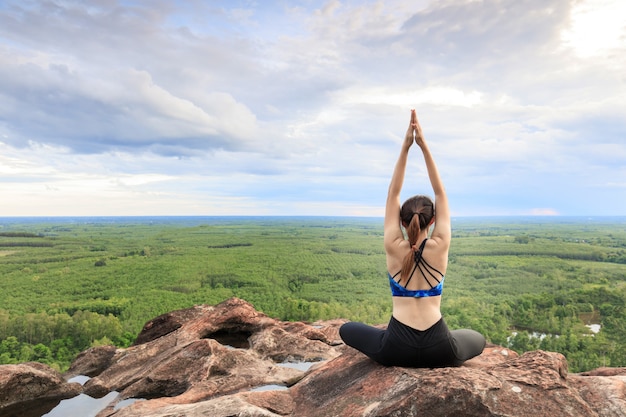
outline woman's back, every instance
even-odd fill
[[[427,330],[440,319],[441,294],[447,266],[447,245],[438,245],[436,241],[424,237],[417,251],[413,251],[408,241],[399,242],[400,249],[387,254],[387,263],[390,283],[392,291],[393,315],[399,321],[413,328],[420,330]],[[401,277],[400,273],[405,257],[414,252],[414,264],[409,277]]]

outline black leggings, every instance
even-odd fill
[[[341,326],[339,330],[340,336],[346,344],[360,351],[375,361],[386,366],[421,367],[431,368],[436,367],[459,366],[465,361],[482,353],[486,343],[485,338],[479,333],[470,329],[449,330],[443,318],[426,330],[422,331],[410,327],[398,321],[392,316],[386,330],[380,329],[357,322],[349,322]]]

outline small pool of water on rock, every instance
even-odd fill
[[[285,386],[281,385],[280,385],[271,384],[267,385],[256,387],[250,390],[254,392],[259,391],[269,391],[280,390],[284,390],[289,389]]]
[[[68,380],[69,383],[80,383],[78,384],[83,385],[92,378],[89,377],[84,375],[78,375]]]
[[[72,398],[63,400],[53,409],[41,417],[95,417],[101,411],[112,403],[116,399],[119,394],[117,391],[113,391],[103,397],[96,399],[85,394],[81,394]],[[114,409],[117,410],[143,399],[131,399],[123,400],[116,404]],[[91,378],[81,375],[69,379],[68,382],[76,382],[83,385]]]
[[[95,417],[101,410],[105,408],[117,397],[118,393],[114,391],[101,398],[96,399],[84,394],[81,394],[75,397],[61,401],[56,407],[42,417],[66,417],[70,416],[75,417]]]
[[[321,362],[285,362],[277,364],[280,366],[296,369],[302,371],[307,371],[314,365]]]
[[[145,401],[145,399],[132,398],[128,398],[120,401],[114,406],[114,410],[118,410],[125,407],[130,405],[138,401]]]

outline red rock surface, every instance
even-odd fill
[[[82,389],[79,383],[67,383],[59,373],[46,365],[31,362],[14,365],[0,365],[0,417],[38,417],[48,412],[63,399],[74,397],[80,393]]]
[[[380,366],[353,349],[342,344],[337,332],[344,319],[311,324],[283,322],[267,317],[242,300],[231,299],[215,306],[198,306],[161,316],[147,323],[134,346],[126,349],[107,347],[91,349],[78,357],[66,376],[83,374],[94,376],[84,387],[85,393],[100,397],[111,391],[121,392],[117,401],[127,398],[145,399],[115,410],[114,404],[99,413],[98,417],[246,416],[285,417],[463,416],[534,417],[626,417],[626,368],[604,368],[580,374],[569,374],[565,357],[557,353],[536,351],[520,355],[508,349],[491,345],[479,356],[456,368],[416,369]],[[316,365],[306,371],[285,366],[285,362],[315,361]],[[271,388],[260,392],[258,387]]]

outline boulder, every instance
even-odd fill
[[[134,403],[118,410],[109,409],[98,416],[133,417],[143,416],[162,417],[175,415],[196,416],[322,417],[405,416],[553,416],[557,415],[580,416],[625,417],[626,407],[624,386],[626,371],[614,369],[579,375],[569,374],[564,356],[554,352],[534,351],[520,355],[506,348],[489,344],[481,355],[456,368],[416,369],[380,366],[357,351],[342,344],[338,336],[338,329],[346,320],[336,320],[311,324],[280,322],[255,313],[247,303],[233,299],[191,320],[194,334],[216,338],[194,362],[202,372],[194,377],[186,376],[180,379],[194,382],[176,396],[161,387],[161,398],[156,398],[157,390],[153,388],[154,399]],[[320,362],[302,375],[281,379],[275,369],[277,362],[315,360]],[[172,373],[175,368],[159,360],[163,375]],[[274,385],[270,391],[256,391],[252,388],[262,384]],[[221,345],[228,342],[240,347],[232,349]],[[268,367],[261,378],[262,362]],[[186,323],[175,332],[185,331]],[[126,388],[126,396],[132,393]]]
[[[163,315],[147,323],[134,345],[126,349],[113,349],[109,347],[94,348],[76,358],[66,376],[87,375],[93,377],[84,385],[84,393],[98,399],[113,391],[119,392],[118,401],[130,398],[154,399],[167,398],[167,402],[179,404],[191,403],[264,386],[290,386],[303,377],[306,370],[289,365],[300,362],[318,362],[334,358],[339,354],[322,329],[322,325],[313,326],[302,323],[281,322],[255,310],[251,304],[239,299],[231,299],[214,306],[200,306]]]
[[[112,360],[118,350],[113,346],[97,346],[99,347],[90,348],[76,356],[69,369],[64,375],[68,379],[75,376],[80,375],[91,377],[98,375],[108,368],[112,364]]]
[[[82,386],[77,383],[67,383],[60,373],[46,365],[33,362],[13,365],[0,365],[0,417],[39,417],[53,409],[61,400],[73,397],[82,392]]]
[[[171,400],[161,399],[135,403],[107,416],[124,417],[163,417],[177,415],[192,417],[209,416],[220,417],[232,416],[263,417],[322,417],[445,416],[485,417],[490,416],[527,417],[559,416],[584,417],[622,417],[626,415],[625,387],[626,373],[606,377],[563,374],[566,367],[564,358],[561,354],[539,351],[529,352],[520,356],[512,355],[503,356],[501,348],[489,348],[483,353],[486,357],[457,368],[427,369],[412,369],[380,366],[359,353],[346,348],[344,353],[311,371],[306,377],[288,389],[262,392],[245,391],[188,404],[174,404]]]
[[[574,417],[626,417],[626,368],[604,368],[580,374],[570,374],[564,355],[540,350],[521,354],[499,346],[488,345],[482,354],[459,367],[432,369],[417,369],[381,366],[340,341],[337,330],[346,320],[321,321],[311,324],[278,321],[260,313],[244,300],[231,299],[214,306],[200,306],[163,315],[147,323],[135,344],[127,349],[104,347],[90,349],[76,359],[67,375],[92,375],[84,387],[85,393],[98,398],[116,390],[120,395],[98,417],[234,416],[261,417],[321,417],[446,416],[551,417],[564,415]]]
[[[170,312],[157,317],[147,322],[133,344],[135,345],[142,344],[159,338],[176,330],[181,327],[184,323],[201,315],[208,309],[212,308],[205,305],[201,305],[185,309]]]
[[[501,355],[491,360],[479,360],[467,366],[437,369],[419,369],[383,367],[354,352],[347,353],[312,372],[290,390],[295,402],[294,416],[410,416],[529,416],[538,417],[559,415],[576,416],[592,416],[594,411],[567,382],[565,358],[561,354],[538,351],[501,361]],[[485,355],[493,355],[496,350],[490,350]]]
[[[457,368],[428,369],[415,369],[380,366],[351,348],[344,348],[341,355],[313,369],[300,381],[286,390],[258,392],[248,390],[187,404],[176,404],[170,399],[164,398],[135,403],[113,413],[100,415],[120,417],[163,417],[177,415],[191,417],[209,416],[220,417],[232,416],[263,417],[355,417],[412,416],[527,417],[559,416],[584,417],[624,417],[626,413],[625,389],[626,373],[609,376],[588,376],[568,374],[564,357],[557,353],[539,351],[529,352],[520,356],[502,348],[491,346],[482,355]]]

